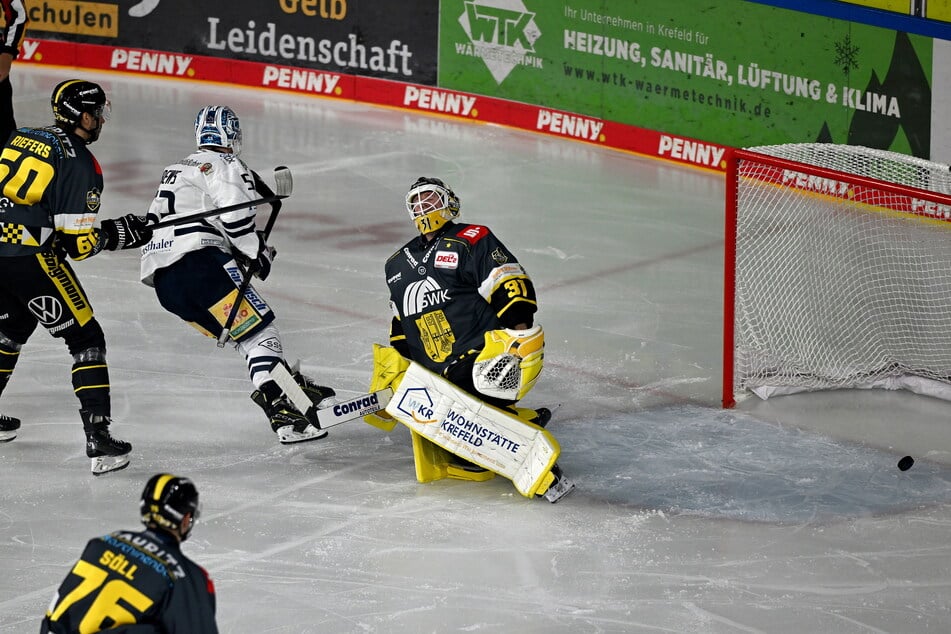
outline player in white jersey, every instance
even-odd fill
[[[161,305],[209,337],[217,338],[227,323],[245,276],[251,274],[263,281],[269,274],[275,252],[255,225],[256,206],[155,230],[151,241],[142,248],[141,280],[154,288]],[[164,169],[160,185],[147,215],[150,223],[250,201],[272,194],[266,184],[240,159],[241,131],[238,118],[228,106],[205,106],[198,114],[195,124],[197,151]],[[284,359],[282,343],[271,306],[249,284],[228,333],[246,359],[254,391],[250,397],[264,410],[281,443],[287,444],[318,439],[328,434],[312,421],[294,407],[269,374]],[[319,386],[296,370],[291,370],[295,379],[315,405],[334,396],[332,388]]]

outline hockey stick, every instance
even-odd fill
[[[218,348],[224,347],[240,308],[244,296],[249,286],[253,272],[253,264],[246,270],[242,270],[243,281],[239,287],[236,299],[231,309],[217,341]],[[293,189],[293,180],[289,169],[283,166],[275,169],[276,186],[289,192]],[[282,205],[281,198],[276,198],[272,203],[272,210],[263,232],[264,243],[266,243],[268,239]],[[256,187],[262,188],[266,194],[265,198],[274,197],[274,192],[260,179],[256,173],[252,172]],[[281,181],[278,181],[278,170],[281,170]]]
[[[317,409],[300,387],[283,363],[279,363],[270,373],[271,377],[300,412],[312,422],[316,421],[318,428],[325,429],[360,418],[368,414],[372,414],[384,409],[392,397],[393,390],[388,388],[365,394],[337,403],[330,407]]]
[[[276,192],[272,195],[249,201],[184,216],[176,216],[147,226],[150,230],[154,230],[184,224],[238,210],[254,206],[276,202],[290,196],[293,189],[293,180],[290,170],[285,166],[275,167],[274,174]]]

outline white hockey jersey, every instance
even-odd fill
[[[248,167],[236,155],[200,149],[176,163],[168,166],[164,169],[160,185],[147,214],[148,222],[153,223],[176,216],[182,217],[259,198],[254,186],[254,180]],[[155,272],[176,262],[186,253],[211,246],[230,253],[236,249],[252,260],[257,257],[259,246],[255,223],[256,207],[247,208],[154,231],[151,241],[141,248],[140,279],[150,287]]]

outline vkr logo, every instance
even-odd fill
[[[465,2],[465,11],[458,20],[469,38],[469,43],[456,43],[456,54],[481,58],[496,81],[501,84],[517,64],[542,69],[543,65],[542,59],[534,55],[534,44],[542,35],[534,20],[535,14],[528,11],[521,0],[478,0]]]
[[[422,424],[429,424],[437,422],[434,417],[433,400],[424,386],[417,388],[407,388],[397,408],[402,413],[411,418],[416,422]]]
[[[30,310],[41,324],[48,326],[56,323],[62,315],[62,305],[57,298],[50,296],[42,296],[31,299],[27,304]]]

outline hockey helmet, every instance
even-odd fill
[[[54,89],[51,96],[51,104],[55,122],[63,126],[70,132],[81,125],[82,114],[87,113],[98,119],[108,120],[111,113],[111,105],[102,87],[96,83],[77,79],[71,79],[59,83]],[[88,142],[95,141],[99,135],[99,127],[92,131],[88,131],[92,137]]]
[[[422,234],[427,234],[438,230],[448,222],[458,217],[460,213],[461,202],[454,192],[440,179],[429,177],[420,177],[411,187],[405,198],[406,208],[418,231]]]
[[[238,155],[241,149],[242,134],[238,117],[229,106],[207,106],[201,109],[196,117],[195,126],[196,143],[199,148],[206,147],[215,147],[230,148],[233,154]]]
[[[162,472],[150,478],[143,491],[140,502],[141,521],[147,526],[159,528],[177,533],[182,541],[186,540],[200,515],[200,505],[197,489],[190,479]],[[191,513],[191,522],[182,530],[183,518]]]

